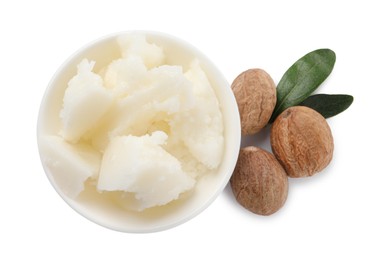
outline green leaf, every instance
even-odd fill
[[[307,99],[300,103],[300,105],[309,107],[317,111],[323,116],[327,118],[334,116],[344,111],[352,104],[353,100],[353,96],[340,94],[331,95],[325,94],[316,94],[318,95],[313,95],[307,98]]]
[[[330,74],[334,66],[336,58],[335,53],[329,49],[319,49],[305,55],[293,64],[285,73],[277,86],[277,101],[275,109],[269,122],[273,122],[276,117],[287,108],[293,106],[297,105],[306,99]]]

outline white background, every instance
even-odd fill
[[[116,0],[102,1],[16,1],[0,2],[0,111],[1,193],[0,236],[1,240],[0,259],[260,259],[385,259],[385,185],[383,107],[385,64],[385,10],[381,1],[300,1],[296,0],[286,1],[176,1]],[[127,234],[109,230],[87,220],[75,212],[59,197],[50,184],[41,167],[36,144],[36,122],[40,102],[50,78],[65,59],[88,42],[107,34],[134,29],[154,30],[169,33],[190,42],[212,59],[230,82],[243,70],[254,67],[266,69],[277,83],[284,72],[293,62],[308,52],[318,48],[331,48],[337,53],[337,62],[331,75],[318,91],[324,93],[345,93],[355,96],[355,102],[347,111],[329,120],[335,140],[335,154],[332,162],[326,170],[313,178],[291,180],[288,201],[280,211],[269,217],[261,217],[248,212],[236,203],[228,187],[209,208],[192,220],[171,230],[148,234]],[[268,147],[261,134],[258,142]]]

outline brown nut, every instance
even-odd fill
[[[231,87],[234,93],[238,106],[240,114],[242,134],[245,135],[250,135],[259,132],[268,122],[273,112],[276,102],[276,87],[271,77],[263,69],[249,69],[238,76],[233,82]]]
[[[271,215],[280,209],[284,204],[287,198],[288,192],[288,178],[283,168],[272,154],[260,148],[250,146],[241,149],[235,170],[230,180],[231,187],[237,201],[245,208],[254,213],[262,215]]]
[[[290,177],[304,177],[311,176],[325,168],[331,162],[334,147],[332,134],[329,126],[324,117],[313,109],[302,106],[295,106],[287,109],[277,117],[273,124],[270,134],[272,150],[276,157],[283,166]]]

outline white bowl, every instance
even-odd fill
[[[174,227],[194,217],[210,205],[224,189],[230,178],[236,163],[240,146],[241,131],[239,114],[236,102],[230,87],[227,81],[210,60],[194,47],[187,43],[172,36],[157,32],[135,31],[135,33],[144,33],[148,41],[157,44],[163,48],[169,63],[183,66],[187,66],[193,58],[197,58],[211,83],[219,100],[224,122],[224,135],[225,145],[222,162],[216,173],[206,175],[198,181],[193,193],[186,198],[166,206],[158,207],[139,212],[125,210],[101,196],[96,192],[85,191],[76,199],[72,199],[66,196],[60,188],[56,185],[51,173],[43,162],[43,167],[52,185],[63,199],[76,211],[88,219],[107,228],[124,232],[154,232]],[[96,61],[95,72],[120,56],[119,48],[116,41],[116,37],[131,32],[125,32],[108,36],[97,40],[80,49],[61,66],[53,77],[47,88],[41,104],[37,127],[38,145],[41,136],[57,134],[60,126],[59,112],[61,108],[63,96],[68,82],[76,73],[76,66],[84,58]]]

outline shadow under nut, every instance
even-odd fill
[[[295,106],[287,109],[277,117],[273,124],[270,134],[272,150],[275,156],[285,169],[289,177],[304,177],[311,176],[321,171],[329,164],[332,159],[334,147],[332,134],[329,125],[323,116],[314,110],[303,106]]]
[[[237,201],[245,208],[254,213],[261,215],[271,215],[280,209],[284,204],[287,198],[288,192],[288,178],[283,168],[275,158],[274,155],[260,148],[250,146],[241,149],[236,167],[230,181],[232,189]]]

